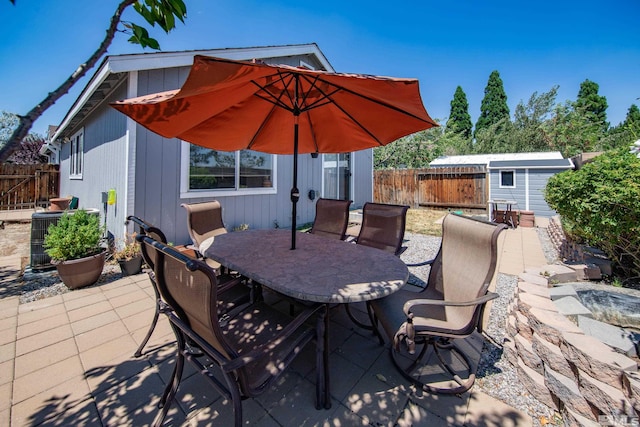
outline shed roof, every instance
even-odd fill
[[[515,169],[573,169],[574,165],[570,159],[564,159],[529,159],[507,160],[490,161],[487,169],[502,169],[506,168]]]
[[[553,152],[539,152],[517,153],[498,153],[488,154],[468,155],[446,156],[441,156],[430,162],[430,167],[456,166],[467,165],[488,165],[493,161],[513,161],[536,160],[540,160],[563,159],[562,154],[557,151]]]

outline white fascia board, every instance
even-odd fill
[[[110,70],[115,73],[142,70],[147,70],[188,66],[193,65],[193,56],[198,55],[210,56],[236,60],[244,60],[310,54],[314,54],[327,70],[333,72],[333,68],[316,44],[301,45],[273,46],[245,48],[230,48],[206,50],[200,50],[123,55],[114,56],[109,58]]]
[[[111,72],[109,68],[108,56],[107,58],[100,67],[100,68],[94,75],[89,83],[67,113],[51,139],[54,142],[58,142],[62,143],[65,141],[56,141],[60,136],[73,118],[99,86],[104,82]]]

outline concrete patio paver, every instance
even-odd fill
[[[157,403],[173,368],[174,337],[166,319],[162,316],[141,358],[132,356],[148,329],[154,310],[154,294],[145,273],[30,303],[19,305],[17,296],[0,298],[0,329],[3,335],[0,345],[0,425],[16,426],[49,424],[62,425],[136,426],[149,424],[157,414]],[[390,360],[388,346],[380,346],[375,337],[351,324],[342,310],[332,310],[331,343],[332,409],[316,411],[314,407],[315,374],[313,364],[313,348],[306,348],[275,388],[257,398],[243,401],[245,424],[260,426],[321,425],[369,425],[428,426],[477,425],[531,426],[532,420],[530,416],[489,396],[476,387],[460,397],[427,394],[417,390],[396,371]],[[230,402],[218,395],[201,375],[187,366],[176,402],[172,405],[166,425],[229,425],[232,419]],[[516,229],[505,232],[499,272],[518,275],[527,266],[546,264],[535,229]],[[5,266],[5,259],[0,256],[0,270],[8,271],[16,267]],[[535,237],[533,244],[524,242]]]

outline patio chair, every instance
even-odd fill
[[[346,236],[346,231],[349,219],[349,207],[352,202],[351,200],[339,200],[335,199],[319,198],[316,204],[316,213],[313,225],[309,232],[317,235],[344,240]]]
[[[145,269],[149,276],[155,296],[156,303],[154,315],[151,324],[147,333],[134,354],[134,357],[142,357],[142,351],[148,342],[157,324],[163,297],[161,294],[157,284],[154,270],[157,259],[157,251],[152,247],[141,244],[141,253],[144,261],[148,268]],[[218,281],[223,284],[227,292],[224,297],[219,303],[219,310],[223,312],[229,311],[237,306],[250,300],[251,296],[251,290],[245,286],[234,286],[241,283],[243,279],[239,277],[223,276],[218,276]],[[138,226],[139,231],[139,235],[146,236],[161,243],[168,243],[163,231],[138,217],[132,215],[127,218]]]
[[[404,237],[406,222],[406,213],[410,206],[389,204],[371,203],[364,203],[360,231],[355,241],[358,244],[365,245],[387,251],[399,256],[407,249],[402,246]]]
[[[376,322],[380,322],[387,336],[392,342],[391,353],[394,364],[408,379],[430,393],[460,394],[471,388],[475,380],[479,352],[473,343],[481,342],[483,312],[487,302],[499,296],[488,290],[495,273],[497,261],[497,239],[506,226],[451,213],[445,217],[442,225],[443,235],[440,249],[435,259],[408,266],[431,265],[427,286],[420,293],[404,289],[370,303]],[[429,363],[435,353],[439,370]]]
[[[215,274],[202,260],[190,258],[170,247],[143,235],[140,240],[157,251],[156,277],[161,293],[167,295],[161,311],[167,315],[175,334],[177,342],[176,362],[172,376],[165,389],[166,400],[161,401],[162,409],[153,423],[157,426],[162,424],[177,393],[183,372],[185,359],[193,364],[199,372],[207,378],[214,389],[232,402],[235,426],[240,427],[242,423],[242,400],[265,393],[307,344],[316,339],[316,406],[320,409],[326,385],[324,370],[324,350],[323,346],[325,307],[321,304],[307,307],[294,318],[288,316],[261,301],[237,308],[220,317],[216,309],[219,290]],[[186,344],[189,339],[207,356],[202,362],[189,351]]]
[[[402,245],[404,238],[406,223],[406,216],[409,206],[404,205],[384,204],[367,202],[363,205],[362,222],[359,234],[355,240],[356,244],[372,247],[390,252],[399,257],[407,248]],[[368,321],[364,322],[356,318],[349,304],[344,304],[348,316],[356,325],[362,328],[373,331],[378,337],[381,343],[383,343],[383,339],[378,330],[373,325],[373,315],[370,308],[369,303],[365,304],[368,317]]]
[[[227,233],[222,217],[222,208],[220,203],[216,199],[211,201],[195,203],[184,203],[180,205],[187,210],[187,224],[188,232],[193,244],[193,248],[200,259],[205,258],[207,263],[214,269],[218,269],[222,266],[215,261],[204,257],[205,250],[212,244],[215,237],[221,234]]]

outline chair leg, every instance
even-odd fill
[[[145,337],[134,354],[134,357],[138,358],[142,356],[142,351],[148,342],[155,328],[159,318],[160,310],[160,301],[156,300],[155,312],[153,318],[152,322],[148,331]]]
[[[476,375],[473,369],[470,361],[467,355],[461,351],[449,340],[445,340],[434,338],[429,338],[420,342],[416,342],[416,345],[422,345],[420,352],[415,356],[411,356],[412,361],[409,365],[401,363],[401,359],[407,355],[401,355],[391,346],[391,356],[394,364],[404,377],[427,392],[431,393],[460,395],[470,389],[474,384]],[[423,382],[420,378],[420,374],[419,370],[428,363],[424,356],[431,354],[426,351],[432,347],[438,360],[438,364],[451,378],[458,385],[449,387],[439,387]],[[463,363],[468,374],[468,378],[464,379],[455,371],[445,359],[442,354],[442,350],[449,351],[452,358],[456,358]]]
[[[185,350],[185,341],[182,334],[177,334],[178,347],[176,357],[176,363],[170,380],[165,388],[164,392],[159,404],[161,411],[154,421],[153,426],[158,427],[162,426],[177,392],[184,368],[184,362],[185,358],[184,354]]]

